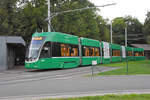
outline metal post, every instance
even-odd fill
[[[110,28],[111,40],[111,45],[112,43],[112,22],[111,20]]]
[[[127,69],[126,72],[128,76],[128,59],[126,55],[126,67]]]
[[[125,28],[125,45],[127,48],[127,25]]]
[[[127,24],[126,22],[125,33],[125,45],[127,48]],[[127,67],[126,72],[128,76],[128,55],[127,53],[126,60],[126,69]]]
[[[93,65],[91,66],[92,72],[92,76],[94,76],[94,66]]]
[[[51,18],[50,17],[51,13],[50,8],[50,0],[47,1],[48,5],[48,19],[49,17],[48,24],[48,32],[51,32],[51,26],[50,28],[51,22]]]

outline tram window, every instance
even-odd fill
[[[78,56],[79,54],[78,45],[74,45],[70,44],[59,43],[53,42],[52,49],[52,56],[55,57],[65,57],[74,56]]]
[[[128,56],[132,56],[132,51],[129,51],[127,52]]]
[[[117,50],[113,49],[112,52],[112,56],[120,56],[120,50]]]
[[[76,45],[70,45],[71,49],[70,50],[70,56],[78,56],[79,55],[78,51],[79,53],[78,48],[78,46]]]
[[[69,44],[61,44],[61,56],[70,56],[70,48]]]
[[[90,48],[86,46],[83,46],[82,49],[82,55],[85,56],[91,56],[89,55],[90,53]]]
[[[143,52],[136,51],[135,53],[134,51],[134,56],[144,56]]]
[[[61,55],[60,43],[54,42],[52,44],[52,57],[60,57]]]
[[[83,46],[82,47],[82,56],[85,56],[85,48],[87,47]]]
[[[89,56],[95,56],[94,49],[95,48],[91,47],[89,49]]]
[[[49,58],[50,56],[50,54],[51,42],[46,42],[42,48],[40,55],[40,58]]]
[[[85,56],[90,56],[90,48],[88,47],[83,48],[85,49]]]
[[[100,49],[99,48],[95,48],[95,56],[100,56]]]
[[[135,51],[137,52],[134,52],[134,56],[139,56],[139,52]]]
[[[92,47],[84,46],[82,48],[82,55],[85,56],[100,56],[100,48],[96,47]]]

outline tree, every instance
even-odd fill
[[[99,15],[98,15],[96,19],[96,21],[98,25],[99,31],[99,35],[97,36],[99,36],[101,41],[105,41],[110,42],[110,36],[109,25],[107,24],[108,22],[108,20],[103,19],[103,17]]]
[[[0,31],[1,35],[16,35],[23,36],[24,39],[28,42],[30,41],[31,37],[31,36],[35,31],[42,32],[42,30],[47,32],[47,24],[48,24],[45,20],[47,17],[47,0],[12,0],[10,1],[6,0],[2,0],[1,5],[5,7],[1,8],[0,9]],[[107,27],[106,22],[102,17],[97,15],[96,10],[99,10],[95,8],[96,9],[90,9],[81,11],[66,13],[57,16],[52,19],[52,23],[53,31],[56,31],[74,35],[90,38],[100,40],[100,39],[105,40],[109,40],[109,33]],[[51,0],[51,13],[54,14],[55,12],[59,12],[63,11],[76,9],[88,7],[92,7],[95,5],[93,4],[87,0]],[[3,1],[6,4],[4,5],[3,5]]]
[[[115,18],[112,22],[112,24],[113,28],[112,26],[113,30],[113,43],[124,45],[124,32],[125,34],[124,30],[126,26],[125,22],[123,17],[119,17]]]
[[[96,9],[88,9],[90,10],[85,10],[73,12],[66,13],[61,15],[59,15],[52,20],[52,24],[54,27],[55,31],[58,31],[71,34],[81,36],[95,39],[99,39],[98,35],[99,33],[98,24],[97,26],[96,17],[96,12],[95,14]],[[55,6],[53,9],[55,8],[58,9],[53,11],[58,12],[69,10],[83,8],[89,6],[89,7],[94,6],[93,4],[86,0],[73,0],[70,2],[68,1],[60,6],[56,8]]]
[[[18,11],[18,18],[19,20],[18,27],[19,25],[18,29],[20,30],[16,31],[20,34],[19,35],[23,36],[26,41],[29,42],[31,38],[31,36],[34,32],[38,31],[39,32],[43,31],[41,30],[46,31],[47,29],[47,22],[44,21],[47,16],[47,9],[46,2],[47,4],[46,0],[30,0],[30,2],[26,2],[23,7],[21,7]]]
[[[0,5],[0,35],[9,35],[13,34],[15,27],[14,23],[16,11],[16,4],[17,0],[9,0],[11,1],[7,0],[1,0]]]
[[[139,43],[140,44],[145,43],[145,40],[144,35],[142,31],[142,29],[143,25],[141,24],[137,18],[134,18],[130,16],[126,16],[125,18],[124,16],[124,19],[127,25],[128,40],[129,45],[130,44],[135,44]]]
[[[142,29],[143,25],[141,24],[137,18],[134,18],[130,16],[126,16],[124,17],[119,17],[114,19],[113,22],[113,39],[114,43],[122,44],[123,45],[125,44],[124,39],[125,41],[125,27],[127,27],[127,37],[128,41],[127,39],[128,44],[144,43],[145,43],[144,35],[142,31]]]
[[[150,44],[150,12],[147,12],[147,16],[145,20],[143,28],[143,32],[145,35],[146,42]]]

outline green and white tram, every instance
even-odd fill
[[[107,42],[101,42],[97,40],[90,39],[76,36],[62,33],[58,32],[44,32],[42,33],[35,33],[32,35],[32,39],[29,47],[26,54],[25,67],[28,69],[45,69],[64,68],[73,68],[78,66],[81,65],[85,66],[86,65],[91,65],[93,61],[97,63],[98,64],[103,63],[107,63],[125,61],[126,59],[131,60],[143,60],[145,59],[144,54],[144,49],[138,48],[126,47],[115,44],[111,44]]]

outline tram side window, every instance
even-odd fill
[[[69,44],[61,44],[61,56],[70,56],[70,52],[71,46],[70,48]]]
[[[127,54],[128,52],[128,56],[132,56],[132,51],[128,51]]]
[[[139,56],[139,52],[134,52],[134,56]]]
[[[63,43],[59,43],[53,42],[52,47],[52,56],[55,57],[65,57],[74,56],[78,56],[79,54],[79,52],[78,45],[67,44]]]
[[[134,51],[134,56],[144,56],[143,52],[136,51],[135,53]]]
[[[70,56],[79,56],[79,52],[78,47],[77,45],[70,45],[71,49],[70,50]]]
[[[52,44],[52,57],[60,57],[61,55],[60,43],[54,42]]]
[[[113,49],[112,52],[112,56],[120,56],[120,50],[117,50]]]
[[[95,50],[94,52],[95,48],[91,47],[89,49],[90,54],[88,55],[93,56],[95,56]]]
[[[95,48],[95,56],[100,56],[100,48]]]
[[[89,56],[89,47],[83,46],[82,49],[82,55],[85,56]]]
[[[82,49],[82,55],[85,56],[100,56],[100,49],[97,47],[93,47],[83,46]]]
[[[42,48],[40,55],[40,58],[49,58],[50,56],[50,54],[51,42],[46,42]]]

